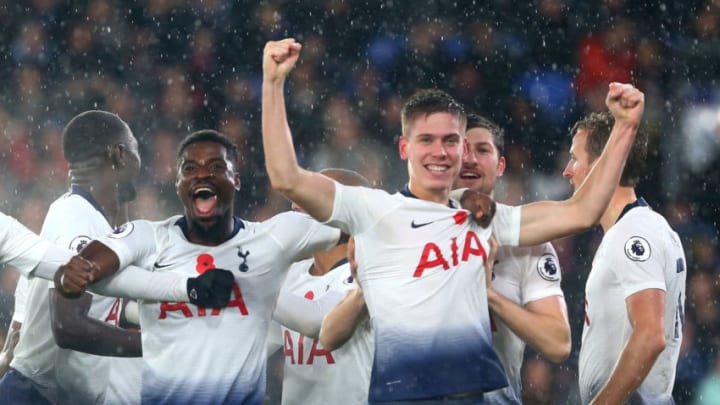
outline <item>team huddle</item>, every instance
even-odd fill
[[[525,344],[558,364],[569,356],[572,344],[558,258],[550,242],[600,225],[605,233],[588,275],[585,298],[586,313],[579,360],[579,384],[582,404],[673,404],[672,392],[684,318],[686,263],[680,238],[634,189],[641,176],[648,142],[639,128],[645,96],[630,84],[611,83],[606,100],[608,112],[591,114],[571,128],[570,160],[563,174],[575,190],[565,201],[542,201],[514,207],[492,201],[495,183],[505,170],[503,131],[488,119],[471,113],[442,90],[419,90],[403,104],[399,153],[409,169],[407,186],[395,194],[374,188],[357,172],[332,168],[316,173],[299,167],[285,108],[284,82],[300,56],[302,46],[292,39],[268,42],[263,53],[262,134],[266,168],[272,187],[293,202],[293,210],[259,223],[234,216],[235,197],[240,188],[237,146],[220,132],[206,129],[189,134],[178,146],[176,190],[184,211],[163,221],[129,220],[127,211],[141,163],[136,140],[127,124],[111,112],[89,111],[74,117],[63,130],[63,152],[69,164],[70,191],[52,203],[39,238],[10,217],[1,216],[0,259],[21,271],[13,325],[20,331],[14,356],[0,382],[0,398],[9,403],[123,403],[171,404],[262,403],[265,396],[267,356],[280,349],[284,356],[282,404],[450,403],[467,404],[522,404],[521,369]]]

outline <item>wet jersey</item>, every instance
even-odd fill
[[[190,243],[185,236],[185,218],[180,216],[157,222],[133,221],[100,240],[117,253],[122,267],[132,264],[155,271],[174,272],[195,276],[215,268],[226,269],[234,274],[235,280],[229,304],[225,309],[202,308],[188,303],[139,301],[139,316],[142,333],[144,367],[142,377],[142,403],[158,404],[246,403],[259,405],[264,397],[267,330],[280,287],[292,262],[335,244],[340,236],[338,231],[320,224],[303,214],[283,213],[261,223],[257,223],[235,219],[234,235],[218,246],[207,246]]]
[[[579,361],[579,384],[582,403],[589,403],[609,379],[632,332],[626,305],[627,298],[636,293],[648,289],[659,289],[665,291],[665,326],[664,330],[666,346],[655,362],[651,370],[630,401],[634,404],[673,404],[672,392],[682,336],[684,313],[686,269],[684,251],[678,236],[663,217],[648,207],[642,199],[630,206],[604,236],[595,256],[586,286],[586,312]]]
[[[41,391],[49,399],[56,402],[89,403],[102,403],[108,382],[110,357],[93,355],[61,348],[57,345],[51,330],[48,290],[54,287],[52,282],[33,277],[29,282],[27,297],[25,321],[11,366],[38,385]],[[92,239],[111,232],[112,228],[92,196],[80,188],[74,186],[72,191],[62,196],[50,205],[40,236],[76,254]],[[114,324],[113,316],[113,307],[117,316],[119,310],[118,299],[94,295],[88,316]]]
[[[368,403],[368,391],[372,361],[373,341],[368,322],[364,322],[356,330],[352,338],[341,347],[331,352],[324,349],[317,339],[310,338],[284,326],[280,327],[279,336],[274,337],[282,346],[285,359],[284,363],[282,401],[282,405],[307,404],[351,404],[363,405]],[[314,260],[310,259],[294,264],[290,270],[282,290],[310,299],[319,299],[329,292],[345,292],[358,287],[351,276],[349,265],[346,262],[322,276],[313,276],[308,272]]]
[[[487,258],[490,229],[484,229],[474,223],[466,210],[414,198],[407,190],[392,195],[380,190],[336,184],[334,207],[329,223],[355,236],[360,281],[363,286],[375,339],[375,349],[369,396],[370,401],[400,400],[430,398],[460,393],[494,390],[506,386],[507,382],[503,368],[493,349],[485,283],[484,265]],[[520,208],[500,208],[493,221],[493,229],[500,244],[517,245],[519,237]]]
[[[545,243],[540,245],[528,247],[515,247],[501,246],[498,251],[493,269],[492,285],[495,291],[519,305],[524,306],[534,301],[552,296],[564,296],[561,287],[561,276],[558,258],[552,244]],[[500,319],[491,315],[493,338],[493,345],[504,366],[509,382],[509,387],[485,394],[484,399],[486,403],[501,405],[522,403],[521,378],[521,370],[525,347],[525,342],[512,332],[508,326]]]

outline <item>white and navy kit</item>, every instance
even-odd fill
[[[518,247],[500,246],[498,251],[493,269],[492,285],[494,290],[518,305],[523,306],[537,300],[553,296],[563,296],[561,285],[561,273],[558,259],[552,244],[548,242],[540,245],[527,247]],[[521,370],[526,343],[515,334],[511,330],[501,319],[494,317],[491,312],[491,317],[493,337],[493,345],[504,366],[509,382],[508,387],[485,394],[484,399],[486,403],[499,405],[516,404],[522,404],[521,377]]]
[[[465,210],[415,198],[407,190],[391,195],[381,190],[346,186],[337,183],[333,214],[328,222],[355,236],[359,273],[375,336],[375,351],[369,396],[370,402],[435,398],[453,394],[493,390],[507,386],[507,381],[503,368],[493,349],[485,283],[484,265],[487,258],[491,229],[483,229],[472,221]],[[519,237],[520,208],[498,209],[492,228],[500,244],[517,245]]]
[[[283,346],[284,360],[282,405],[307,404],[333,404],[362,405],[367,404],[372,363],[373,343],[369,322],[363,322],[356,330],[351,339],[341,347],[331,352],[324,349],[317,339],[313,339],[282,325],[276,336],[270,338]],[[283,286],[283,292],[295,294],[310,300],[320,299],[330,292],[346,292],[358,287],[351,275],[350,267],[346,260],[329,272],[321,276],[312,276],[309,271],[314,259],[310,259],[293,264]]]
[[[51,401],[66,403],[102,403],[109,380],[110,357],[98,356],[60,348],[56,343],[51,331],[48,291],[54,283],[34,277],[29,283],[25,321],[11,366],[23,375],[34,382],[41,392]],[[72,185],[71,192],[64,195],[51,204],[42,228],[41,235],[48,240],[75,253],[79,252],[91,239],[109,233],[112,229],[101,209],[90,193],[79,187]],[[93,295],[92,302],[88,316],[114,324],[114,318],[119,312],[119,299]]]
[[[649,289],[659,289],[665,291],[665,336],[666,346],[655,362],[650,372],[631,399],[632,404],[675,404],[671,396],[681,341],[684,317],[686,270],[684,251],[678,236],[663,217],[648,207],[644,200],[640,200],[627,206],[618,220],[606,233],[596,253],[587,282],[585,303],[586,311],[579,361],[579,383],[582,402],[586,405],[593,399],[608,380],[633,330],[628,318],[626,299],[637,292]]]
[[[12,267],[25,276],[40,276],[51,281],[59,265],[68,261],[72,255],[66,251],[53,245],[29,230],[15,219],[0,212],[0,263]]]
[[[28,278],[21,274],[17,282],[14,295],[14,310],[12,318],[13,322],[23,323],[25,317],[27,296],[29,288],[29,282]]]
[[[119,255],[121,268],[131,264],[161,272],[177,272],[194,276],[214,268],[227,269],[235,275],[235,281],[229,305],[223,309],[202,308],[188,303],[139,301],[139,310],[144,360],[142,402],[152,404],[203,404],[226,403],[261,404],[265,388],[266,342],[268,327],[280,287],[291,264],[317,251],[331,247],[339,238],[338,230],[323,226],[305,214],[282,213],[261,224],[235,219],[235,229],[231,238],[218,246],[207,246],[190,243],[185,236],[186,222],[185,217],[177,216],[160,222],[132,221],[101,240]]]

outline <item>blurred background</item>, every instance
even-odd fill
[[[120,114],[139,138],[144,166],[133,214],[136,218],[160,219],[182,211],[174,191],[175,149],[179,140],[193,130],[212,127],[233,138],[240,149],[242,186],[237,199],[237,212],[247,219],[261,220],[289,208],[289,202],[269,190],[262,160],[260,118],[261,53],[266,40],[292,36],[304,44],[301,58],[287,85],[288,111],[301,164],[310,168],[343,167],[359,171],[381,188],[395,192],[406,180],[406,169],[396,153],[402,100],[418,88],[437,87],[447,90],[472,110],[492,118],[506,129],[508,168],[496,195],[499,201],[512,204],[567,197],[572,190],[561,175],[570,145],[569,126],[587,112],[605,110],[604,98],[609,81],[631,82],[646,93],[646,108],[642,130],[649,131],[650,147],[647,175],[638,189],[654,208],[665,215],[683,239],[689,266],[684,340],[674,391],[678,404],[691,404],[719,383],[720,362],[716,361],[720,332],[718,229],[720,168],[720,0],[632,1],[539,0],[524,2],[506,0],[439,2],[411,0],[353,1],[109,0],[23,0],[0,2],[0,168],[0,208],[38,232],[49,203],[67,190],[67,174],[60,147],[60,130],[75,115],[87,109],[104,109]],[[597,231],[554,242],[560,258],[573,335],[573,356],[562,365],[552,365],[528,351],[524,371],[526,404],[577,404],[577,357],[583,318],[583,285],[601,234]],[[16,271],[0,270],[0,344],[11,317]],[[268,403],[277,402],[277,367],[271,367]]]

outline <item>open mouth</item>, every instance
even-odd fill
[[[200,187],[195,189],[192,195],[195,211],[198,216],[202,217],[214,214],[217,203],[217,194],[211,187]]]
[[[462,179],[467,180],[472,180],[479,179],[480,177],[480,175],[476,173],[472,172],[464,171],[465,172],[461,172],[459,177]]]

